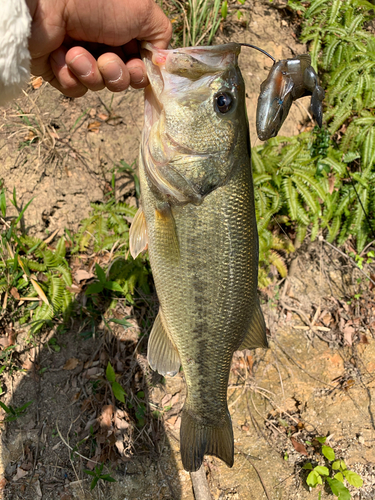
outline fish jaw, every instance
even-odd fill
[[[237,65],[237,60],[240,49],[238,44],[208,47],[196,47],[173,50],[161,50],[145,42],[142,46],[142,55],[147,69],[150,85],[145,92],[145,122],[142,141],[142,154],[146,170],[149,169],[149,177],[166,201],[172,204],[201,203],[207,194],[227,181],[233,168],[233,148],[237,141],[238,121],[243,119],[240,101],[244,100],[244,84]],[[217,108],[216,99],[222,95],[230,101],[231,108],[222,113]]]

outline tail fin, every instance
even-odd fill
[[[234,457],[234,444],[232,424],[230,416],[228,412],[224,421],[218,426],[205,425],[196,419],[189,411],[184,408],[182,414],[180,434],[180,438],[181,456],[184,469],[190,472],[197,471],[201,466],[205,454],[216,456],[225,462],[229,467],[233,467]]]

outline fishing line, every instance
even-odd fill
[[[347,170],[350,180],[358,201],[361,206],[362,209],[365,216],[371,232],[373,237],[375,238],[375,232],[370,219],[364,207],[356,188],[352,177],[349,170],[348,166],[347,165]],[[246,43],[239,43],[239,45],[248,47],[253,48],[261,52],[273,60],[274,63],[276,63],[276,59],[264,50],[254,45]],[[285,231],[284,231],[274,217],[273,218],[277,223],[284,233],[286,235]]]
[[[273,60],[274,63],[276,63],[276,59],[264,50],[254,45],[246,43],[240,43],[238,44],[242,46],[246,46],[252,48],[253,48],[261,52],[266,55]]]

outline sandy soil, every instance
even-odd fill
[[[374,325],[375,299],[373,289],[349,307],[348,298],[358,291],[357,275],[346,261],[322,242],[301,247],[293,276],[262,293],[263,307],[270,332],[270,350],[235,354],[228,393],[235,436],[235,466],[230,470],[220,460],[207,457],[205,464],[213,499],[278,499],[291,500],[317,498],[318,494],[306,488],[301,467],[306,461],[325,465],[318,447],[305,444],[318,436],[327,436],[328,442],[349,467],[364,478],[364,486],[351,494],[356,499],[375,499],[374,404],[375,356]],[[25,331],[17,337],[18,363],[26,368],[26,374],[15,371],[5,377],[3,402],[14,407],[33,401],[24,416],[1,428],[0,498],[34,500],[108,499],[112,500],[167,499],[194,500],[189,475],[183,470],[179,454],[179,414],[185,397],[183,375],[163,380],[148,370],[146,358],[146,341],[137,342],[143,323],[125,332],[121,327],[104,336],[100,324],[94,338],[87,340],[81,335],[83,327],[77,319],[70,329],[61,333],[49,330],[31,346]],[[64,97],[44,83],[40,88],[27,87],[25,96],[4,110],[0,123],[0,175],[9,191],[15,187],[22,204],[35,197],[26,214],[26,225],[32,233],[44,235],[58,229],[61,235],[65,227],[76,230],[80,221],[89,214],[90,204],[101,201],[108,190],[112,174],[121,159],[131,164],[137,157],[142,125],[142,92],[130,91],[117,95],[104,91],[73,100]],[[248,1],[244,10],[248,26],[229,19],[216,41],[242,41],[257,44],[279,58],[305,52],[305,47],[296,41],[296,27],[288,11],[273,8],[267,1]],[[138,395],[146,415],[157,410],[162,417],[147,420],[147,425],[137,427],[134,410],[120,411],[105,391],[97,391],[96,381],[103,378],[108,359],[117,363],[116,371],[124,373],[120,382]],[[239,62],[245,79],[252,145],[256,144],[255,112],[260,83],[265,79],[270,63],[266,57],[250,49],[244,49]],[[311,125],[306,109],[310,100],[306,98],[293,108],[279,135],[293,135]],[[109,460],[103,471],[117,480],[113,483],[102,482],[90,493],[90,477],[83,472],[96,466],[91,459],[99,444]],[[116,192],[119,199],[129,194],[129,186],[124,185]],[[48,342],[54,335],[58,339],[59,353]]]

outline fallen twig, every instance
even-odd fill
[[[325,243],[340,254],[341,255],[350,261],[354,266],[357,269],[374,285],[375,285],[375,281],[371,279],[371,277],[366,274],[357,264],[352,258],[330,243],[324,239],[320,240],[323,241]]]
[[[236,448],[239,452],[241,454],[248,460],[256,472],[262,485],[264,492],[268,500],[270,500],[270,496],[269,495],[266,487],[261,475],[259,471],[253,462],[250,458],[249,454],[245,454],[243,451],[236,447]]]
[[[195,472],[190,472],[190,476],[192,482],[195,500],[212,500],[212,497],[209,488],[204,467],[203,463],[200,468]]]

